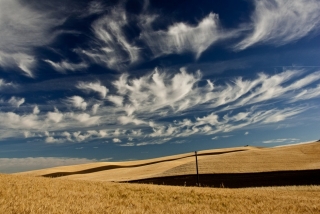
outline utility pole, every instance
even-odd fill
[[[200,186],[199,179],[198,165],[197,152],[198,151],[195,151],[196,165],[197,179],[197,186],[199,187]]]

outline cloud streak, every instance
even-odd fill
[[[299,141],[299,139],[293,138],[283,138],[279,139],[274,139],[261,142],[266,144],[271,143],[279,143],[288,142],[292,143],[298,141]]]
[[[252,32],[243,40],[235,46],[235,49],[242,50],[254,45],[263,43],[272,44],[279,46],[295,41],[304,37],[311,33],[313,31],[319,30],[320,18],[319,20],[320,3],[316,0],[298,0],[294,1],[280,0],[262,1],[264,0],[254,0],[255,9],[251,17],[252,21]]]
[[[85,69],[89,67],[89,65],[88,64],[84,62],[78,63],[72,63],[67,61],[55,62],[47,59],[43,61],[47,62],[50,65],[57,71],[65,74],[68,70],[71,71],[80,71]]]
[[[76,87],[86,92],[93,91],[99,93],[101,98],[105,98],[107,94],[109,91],[109,89],[108,89],[99,82],[79,82],[79,83]]]
[[[223,31],[217,14],[211,13],[202,19],[196,26],[192,26],[186,23],[176,23],[170,26],[169,26],[167,30],[154,31],[151,26],[152,22],[156,19],[157,16],[142,16],[140,21],[140,25],[143,30],[140,37],[147,45],[151,50],[155,58],[163,55],[174,54],[180,54],[190,52],[194,54],[196,59],[198,59],[204,51],[210,47],[211,45],[220,40],[225,39],[236,36],[237,32],[231,32]]]
[[[306,100],[313,99],[319,97],[320,97],[320,85],[318,85],[314,88],[310,88],[302,90],[301,92],[292,98],[291,102],[293,102],[301,100]]]
[[[164,70],[155,69],[149,73],[139,77],[135,77],[128,74],[123,74],[109,84],[109,90],[99,82],[80,82],[75,85],[77,89],[87,93],[94,92],[98,94],[100,99],[86,99],[77,95],[58,100],[59,109],[49,110],[38,105],[23,103],[24,108],[29,108],[29,114],[21,112],[1,112],[0,121],[8,121],[0,126],[2,139],[19,136],[34,139],[44,139],[46,143],[83,142],[101,139],[107,139],[120,145],[135,146],[164,143],[161,139],[166,139],[165,143],[174,138],[182,138],[194,135],[215,135],[230,132],[252,126],[264,126],[287,120],[292,120],[296,116],[312,107],[294,103],[302,99],[296,99],[303,96],[307,100],[317,97],[317,87],[313,88],[309,86],[319,80],[319,72],[307,73],[300,70],[288,70],[272,75],[261,73],[251,78],[236,77],[230,80],[218,82],[214,80],[203,79],[200,70],[192,73],[183,68],[175,73],[169,73]],[[280,106],[273,105],[274,100],[280,102]],[[130,144],[126,144],[127,139],[131,139]],[[21,99],[15,98],[16,103]]]
[[[27,76],[34,77],[34,69],[36,62],[34,54],[34,48],[37,47],[49,44],[56,37],[57,33],[50,32],[52,28],[62,24],[63,18],[55,18],[48,10],[40,11],[32,8],[32,4],[28,6],[17,0],[0,0],[1,7],[0,10],[0,35],[1,39],[0,44],[0,66],[6,68],[18,68]]]
[[[124,70],[127,66],[137,62],[140,60],[140,50],[135,44],[128,40],[125,30],[128,25],[128,18],[125,10],[123,9],[121,3],[116,9],[110,10],[108,14],[101,17],[93,23],[91,27],[96,39],[92,46],[91,50],[84,49],[82,50],[77,50],[77,52],[88,57],[90,59],[96,63],[102,64],[112,69],[119,70]]]

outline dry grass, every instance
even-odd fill
[[[261,172],[272,171],[293,170],[320,169],[320,141],[312,143],[282,147],[267,148],[261,149],[249,150],[241,152],[231,153],[213,156],[205,156],[199,157],[199,172],[204,174],[207,173],[228,173],[251,172]],[[180,174],[190,174],[194,173],[194,162],[189,162],[170,169],[162,173],[163,176],[168,176]]]
[[[159,176],[164,172],[173,168],[190,162],[194,162],[194,153],[188,153],[158,158],[143,160],[134,161],[118,162],[102,162],[85,164],[68,166],[64,166],[45,169],[39,170],[27,171],[29,172],[16,173],[14,174],[23,175],[40,176],[58,172],[74,172],[84,170],[92,169],[98,167],[102,167],[113,166],[114,169],[105,170],[86,174],[81,174],[71,175],[63,177],[64,178],[79,180],[111,181],[123,181],[137,179],[154,177]],[[257,149],[254,147],[235,147],[233,148],[219,149],[202,151],[198,154],[209,153],[224,152],[228,152],[238,150],[248,150]],[[145,166],[138,166],[143,165]]]
[[[306,144],[289,146],[287,147],[269,148],[241,147],[225,149],[208,150],[199,152],[199,154],[218,152],[225,152],[239,150],[246,150],[244,151],[216,155],[207,155],[199,156],[199,173],[217,173],[258,172],[284,170],[293,170],[320,169],[320,142]],[[74,172],[86,169],[91,169],[95,167],[108,166],[112,165],[117,168],[84,174],[77,174],[62,177],[58,179],[88,180],[93,181],[124,181],[155,177],[191,174],[195,174],[195,161],[194,157],[187,157],[194,153],[185,154],[159,158],[146,160],[123,162],[106,162],[86,164],[71,166],[58,167],[21,173],[17,174],[38,176],[56,172]],[[140,164],[149,164],[144,166],[135,166]]]
[[[264,188],[230,189],[198,188],[190,187],[176,187],[149,185],[127,184],[120,184],[105,182],[79,181],[12,175],[0,175],[0,212],[8,214],[13,213],[243,213],[320,213],[320,186]]]

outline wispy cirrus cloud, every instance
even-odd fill
[[[70,104],[74,107],[82,110],[86,110],[88,104],[85,101],[82,97],[78,96],[73,96],[68,98],[67,97],[66,102]]]
[[[233,104],[233,107],[231,106],[226,107],[226,109],[230,109],[241,106],[251,104],[262,102],[267,100],[278,99],[284,96],[289,93],[294,92],[299,89],[303,88],[308,85],[319,80],[320,78],[320,72],[318,71],[312,73],[299,79],[295,79],[304,72],[302,70],[287,70],[283,72],[275,75],[270,76],[263,73],[258,74],[258,78],[252,81],[244,81],[241,79],[236,79],[236,85],[234,89],[238,89],[233,93],[237,96],[233,96],[230,101],[234,101],[237,97],[237,102]],[[227,101],[228,96],[225,96],[223,103]],[[243,99],[238,99],[240,96]]]
[[[255,8],[253,14],[251,15],[252,23],[252,32],[247,35],[242,41],[235,46],[235,49],[242,50],[257,44],[265,43],[277,45],[283,45],[300,39],[306,36],[315,30],[319,30],[320,18],[319,20],[320,3],[316,0],[298,0],[294,1],[280,0],[262,1],[264,0],[254,0],[254,4]]]
[[[40,113],[40,110],[38,106],[36,106],[38,105],[34,106],[33,110],[33,114],[34,114],[36,115]]]
[[[237,36],[236,31],[230,32],[222,29],[219,19],[218,14],[211,13],[202,19],[196,26],[192,26],[186,23],[179,22],[169,26],[167,30],[154,31],[151,26],[152,22],[159,16],[153,15],[142,15],[140,18],[140,25],[143,30],[140,37],[147,45],[151,50],[155,58],[163,55],[174,54],[180,54],[184,53],[189,52],[194,54],[196,59],[198,59],[204,51],[217,41],[225,39],[232,37]]]
[[[113,138],[113,142],[116,143],[118,143],[123,142],[118,138]]]
[[[180,121],[175,122],[174,126],[169,125],[168,127],[160,127],[154,128],[154,133],[152,134],[157,134],[157,136],[169,136],[162,130],[166,130],[170,129],[175,131],[171,133],[174,136],[184,137],[196,134],[200,134],[211,135],[219,133],[224,133],[229,132],[246,127],[253,125],[262,124],[266,124],[275,123],[286,119],[293,116],[298,114],[308,109],[305,107],[288,108],[280,109],[276,108],[270,109],[256,109],[253,107],[248,110],[240,112],[236,114],[226,114],[219,116],[218,114],[212,113],[203,117],[197,117],[194,121],[190,121],[190,125],[188,127],[184,127]],[[219,137],[213,137],[214,140]]]
[[[0,120],[2,121],[6,121],[5,123],[1,123],[0,128],[1,126],[4,130],[7,129],[14,129],[17,131],[26,129],[27,130],[36,130],[40,128],[41,120],[40,122],[38,116],[33,114],[21,115],[18,114],[13,112],[9,112],[3,113],[5,112],[1,112],[0,115]]]
[[[190,53],[194,54],[196,59],[200,57],[202,53],[212,45],[219,41],[239,36],[240,29],[229,30],[225,29],[221,26],[218,14],[210,13],[201,20],[195,25],[182,22],[177,22],[167,27],[167,30],[153,30],[152,23],[162,15],[148,12],[148,3],[145,2],[143,12],[139,15],[135,16],[126,12],[124,4],[120,3],[106,14],[94,21],[91,26],[95,39],[91,44],[91,49],[79,48],[75,50],[78,54],[87,57],[96,63],[104,65],[114,70],[122,71],[130,65],[140,62],[142,59],[141,50],[146,49],[150,50],[153,55],[145,57],[149,58],[156,58],[164,55]],[[141,32],[139,36],[130,37],[127,29],[138,27]],[[132,26],[132,20],[138,20],[138,26]]]
[[[28,5],[18,0],[0,0],[1,7],[0,10],[0,35],[1,39],[0,44],[0,66],[6,68],[18,68],[27,76],[34,77],[34,68],[36,63],[36,59],[34,55],[34,48],[48,44],[56,37],[57,33],[53,33],[51,30],[63,22],[64,18],[52,16],[51,12],[37,10],[32,7],[32,4]]]
[[[118,102],[119,105],[123,107],[124,111],[129,115],[136,111],[141,112],[150,112],[169,107],[175,111],[181,111],[188,108],[196,103],[198,98],[194,96],[194,89],[201,76],[200,72],[196,72],[195,74],[188,74],[183,67],[180,72],[173,75],[163,72],[162,73],[157,69],[153,72],[138,79],[130,79],[126,73],[120,76],[119,80],[113,82],[118,94],[119,100],[125,100],[125,102]],[[124,99],[125,95],[128,99]]]
[[[87,92],[92,91],[96,92],[100,94],[101,98],[105,98],[107,94],[109,91],[109,89],[108,89],[99,82],[79,82],[77,86],[76,86],[77,88]]]
[[[207,80],[203,79],[200,71],[192,73],[183,68],[175,73],[169,73],[156,69],[138,78],[124,73],[110,83],[110,90],[100,83],[82,82],[75,85],[77,89],[97,92],[103,100],[93,99],[89,102],[77,95],[57,100],[60,109],[48,110],[37,105],[26,103],[24,108],[29,108],[29,114],[18,112],[4,112],[0,114],[0,120],[8,123],[0,124],[2,139],[15,136],[21,136],[29,138],[42,138],[48,143],[81,142],[103,139],[115,140],[120,145],[125,144],[128,140],[135,145],[159,144],[163,138],[169,141],[174,138],[181,138],[193,135],[219,135],[252,126],[263,126],[290,119],[311,108],[307,105],[296,104],[290,100],[319,79],[319,71],[309,73],[298,70],[288,70],[277,74],[269,75],[262,73],[250,78],[236,77],[230,80],[223,81]],[[282,107],[271,104],[276,100],[281,103]],[[196,107],[198,111],[193,111]]]
[[[317,87],[305,89],[303,90],[295,96],[292,98],[291,102],[294,102],[300,100],[307,100],[315,98],[320,97],[320,85],[315,86]]]
[[[121,3],[116,9],[110,10],[108,14],[101,17],[94,22],[91,27],[94,34],[97,40],[91,44],[93,48],[89,49],[81,49],[75,50],[80,54],[84,55],[96,63],[105,65],[109,68],[118,70],[122,70],[129,65],[139,61],[140,57],[140,48],[136,46],[133,42],[129,41],[129,40],[125,32],[126,27],[128,27],[128,19],[127,14]]]
[[[85,69],[89,67],[89,65],[88,64],[84,62],[77,63],[73,63],[63,60],[65,61],[58,62],[54,62],[50,60],[46,59],[44,61],[51,65],[55,70],[61,73],[65,73],[69,70],[70,71],[80,71]]]
[[[11,97],[8,101],[9,104],[13,106],[18,108],[25,102],[25,98],[21,98],[13,96],[14,97]]]
[[[288,142],[292,143],[298,141],[299,141],[299,139],[293,138],[282,138],[278,139],[274,139],[261,142],[263,143],[267,143],[265,144],[272,143],[279,143]]]
[[[320,75],[319,71],[310,74],[299,78],[304,72],[301,70],[289,70],[273,75],[269,75],[262,73],[258,74],[256,78],[246,80],[241,77],[236,78],[223,84],[215,84],[212,80],[207,80],[200,88],[198,84],[201,79],[201,74],[196,72],[195,74],[189,74],[183,69],[178,73],[173,75],[169,75],[164,72],[160,72],[156,68],[154,72],[138,79],[130,79],[128,75],[124,74],[120,76],[119,80],[113,82],[117,92],[116,98],[118,106],[129,115],[142,113],[146,114],[149,112],[155,115],[163,116],[175,114],[192,109],[193,107],[201,105],[202,109],[217,108],[222,108],[221,110],[229,110],[266,101],[279,99],[285,96],[290,96],[298,90],[320,79]]]
[[[11,82],[8,82],[3,79],[0,79],[0,90],[8,88],[17,87],[17,85]]]

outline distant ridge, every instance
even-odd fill
[[[278,178],[273,175],[274,179],[281,179],[288,173],[294,173],[297,178],[292,180],[302,180],[298,177],[304,175],[309,176],[308,173],[318,173],[317,170],[320,170],[320,147],[319,140],[315,142],[282,146],[283,147],[260,148],[249,146],[201,151],[198,152],[198,159],[200,176],[210,180],[212,175],[223,176],[227,176],[232,180],[232,175],[241,176],[251,175],[252,179],[259,176],[259,173],[270,173],[279,176]],[[54,177],[58,179],[86,180],[95,181],[134,182],[146,181],[156,183],[156,181],[150,181],[153,179],[158,180],[170,178],[181,178],[190,177],[183,182],[191,183],[188,179],[196,173],[194,152],[183,154],[144,160],[121,162],[100,162],[78,165],[57,167],[40,170],[29,171],[15,174],[21,175],[25,175],[49,177]],[[171,182],[162,181],[169,184]],[[206,183],[210,186],[210,181]],[[299,185],[298,181],[295,185]]]

